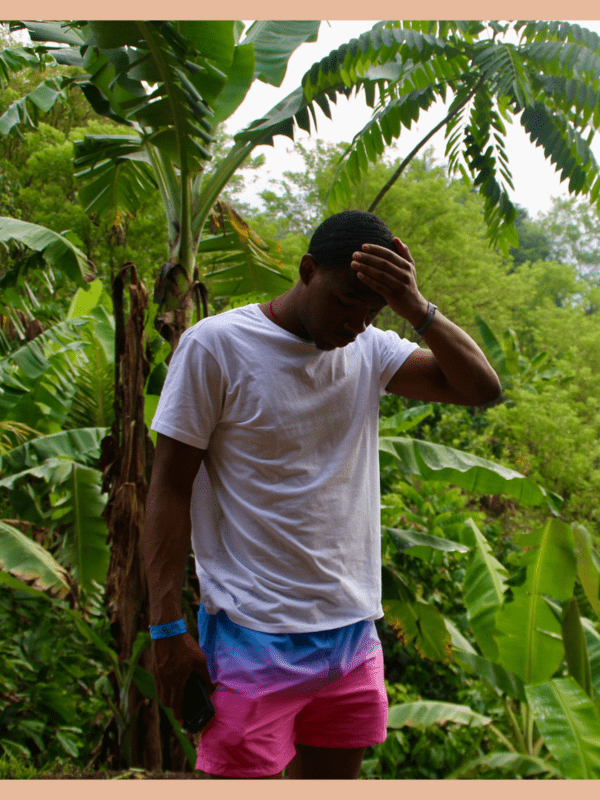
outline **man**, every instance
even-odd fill
[[[290,778],[357,778],[366,748],[385,740],[387,711],[381,647],[373,620],[382,617],[380,577],[380,520],[377,436],[379,397],[387,392],[414,399],[476,406],[492,401],[501,393],[498,378],[475,342],[420,295],[410,251],[375,215],[350,210],[329,218],[315,231],[294,288],[270,302],[245,306],[203,320],[184,333],[171,362],[153,425],[158,437],[148,502],[146,552],[152,631],[165,636],[152,642],[153,669],[162,701],[181,719],[182,690],[192,670],[200,674],[217,712],[202,734],[196,767],[208,777],[251,778]],[[160,628],[181,619],[181,581],[192,541],[201,590],[200,648],[184,628]],[[370,326],[385,305],[415,328],[430,349]]]

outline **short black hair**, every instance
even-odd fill
[[[363,244],[370,243],[381,245],[395,251],[392,233],[382,220],[374,214],[357,210],[347,210],[334,215],[325,220],[315,231],[311,239],[308,252],[323,270],[341,270],[350,268],[353,252],[361,249]]]

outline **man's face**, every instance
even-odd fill
[[[341,271],[325,271],[313,263],[308,283],[304,284],[303,302],[299,312],[300,319],[309,337],[319,350],[328,351],[345,346],[363,332],[373,321],[381,309],[387,305],[385,299],[380,295],[367,289],[356,276],[351,268]]]

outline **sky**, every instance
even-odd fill
[[[233,134],[259,117],[289,93],[299,86],[303,75],[313,63],[328,55],[331,50],[370,29],[377,20],[338,21],[322,22],[317,43],[302,44],[291,58],[286,76],[280,88],[271,87],[256,81],[243,103],[227,123],[228,133]],[[561,185],[559,176],[550,162],[546,160],[542,149],[533,145],[519,123],[508,127],[505,142],[515,189],[510,195],[513,201],[527,209],[532,219],[550,209],[553,197],[569,195],[565,183]],[[361,95],[348,100],[342,96],[334,106],[331,122],[318,109],[316,137],[332,142],[350,141],[371,117],[371,112]],[[254,149],[253,156],[264,153],[267,163],[258,171],[258,178],[242,199],[254,205],[259,202],[257,193],[276,179],[282,177],[285,170],[300,170],[303,166],[303,160],[293,152],[293,143],[287,137],[276,136],[273,147],[265,146]],[[432,127],[444,117],[444,106],[440,103],[421,117],[418,124],[402,134],[396,145],[398,155],[405,156]],[[441,165],[444,161],[444,128],[427,143],[434,148],[434,157]],[[577,23],[600,34],[600,19]],[[297,138],[307,146],[315,136],[300,130]],[[592,149],[600,162],[600,135],[597,135]]]

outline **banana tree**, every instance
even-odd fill
[[[383,571],[383,605],[387,621],[405,644],[412,643],[422,657],[439,661],[451,660],[492,686],[503,702],[510,736],[467,707],[427,700],[390,708],[388,728],[454,723],[485,726],[505,749],[497,750],[468,763],[450,777],[469,777],[496,770],[512,775],[581,778],[600,777],[600,636],[598,622],[581,617],[576,594],[582,592],[592,612],[600,617],[600,557],[595,551],[592,536],[580,525],[570,526],[556,518],[561,501],[520,474],[465,453],[400,436],[385,435],[407,431],[429,413],[427,405],[382,421],[380,428],[380,460],[384,465],[393,457],[404,474],[450,482],[463,488],[507,493],[527,504],[548,506],[555,516],[542,529],[515,537],[520,550],[508,567],[497,560],[482,532],[471,519],[461,526],[448,526],[445,539],[415,530],[382,529]],[[464,604],[477,650],[435,607],[422,601],[399,565],[405,551],[431,562],[436,551],[465,554]],[[391,545],[399,555],[386,557]],[[548,755],[539,757],[544,745]]]
[[[3,329],[9,319],[18,337],[23,342],[27,337],[23,320],[33,321],[39,302],[28,278],[33,275],[34,279],[43,282],[52,294],[56,291],[58,282],[65,276],[77,286],[83,288],[94,278],[95,267],[78,246],[73,235],[69,233],[59,234],[43,226],[7,217],[0,217],[0,243],[10,254],[10,264],[0,278],[0,343],[5,353],[11,349]]]
[[[423,657],[444,662],[450,657],[453,639],[460,645],[465,643],[450,623],[433,604],[425,602],[417,596],[416,590],[388,556],[389,548],[399,553],[406,551],[425,559],[430,559],[435,551],[463,553],[473,550],[466,591],[477,629],[490,648],[496,648],[490,636],[485,634],[496,607],[493,602],[490,610],[490,591],[493,600],[499,601],[505,587],[506,571],[493,557],[482,535],[459,534],[465,525],[459,524],[456,530],[448,528],[448,538],[426,534],[417,530],[382,527],[382,599],[386,619],[405,644],[412,643]],[[426,481],[442,481],[478,494],[507,494],[525,505],[546,506],[556,515],[561,508],[562,498],[538,485],[522,474],[497,463],[448,447],[411,438],[405,434],[416,426],[432,412],[432,405],[422,404],[380,421],[379,446],[380,469],[384,470],[391,464],[401,475],[417,477]],[[490,574],[493,578],[491,585],[488,580]]]
[[[79,87],[96,112],[123,126],[112,136],[88,136],[76,144],[75,167],[83,183],[79,197],[87,210],[96,213],[136,213],[143,193],[151,186],[159,187],[167,225],[166,263],[161,268],[154,294],[161,310],[156,325],[174,348],[191,319],[194,299],[205,292],[196,263],[198,245],[208,229],[209,216],[218,197],[232,175],[264,137],[254,136],[251,142],[235,147],[214,169],[209,170],[215,128],[239,107],[255,78],[278,87],[282,81],[290,55],[304,41],[315,41],[320,22],[302,21],[256,21],[242,38],[242,22],[204,20],[172,22],[123,21],[51,22],[25,22],[11,25],[12,29],[26,29],[35,45],[23,49],[30,59],[13,59],[18,68],[32,58],[80,67],[83,75],[48,79],[27,96],[13,103],[0,119],[0,132],[6,134],[36,124],[39,111],[48,111],[71,86]],[[242,278],[250,276],[254,292],[276,292],[289,288],[292,279],[280,269],[277,259],[270,257],[270,270],[249,271],[246,259],[238,267]],[[219,208],[220,216],[235,227],[235,220],[226,207]],[[231,240],[223,242],[228,250]]]
[[[507,736],[466,707],[425,701],[416,702],[410,707],[391,707],[389,718],[389,728],[416,725],[446,724],[449,720],[464,724],[486,725],[504,747],[466,764],[448,778],[475,777],[482,771],[498,770],[512,775],[578,778],[599,778],[600,774],[600,638],[597,621],[581,617],[574,592],[577,577],[592,610],[597,614],[600,585],[600,559],[593,548],[592,536],[583,528],[552,519],[542,529],[518,536],[515,542],[522,548],[514,560],[516,569],[526,574],[524,582],[513,581],[509,592],[509,570],[492,556],[488,542],[472,521],[463,527],[459,540],[471,550],[464,589],[469,622],[479,652],[447,623],[453,658],[462,668],[479,676],[495,690],[504,706],[511,735]],[[548,750],[542,759],[542,747]]]
[[[0,536],[0,568],[21,578],[27,576],[40,582],[42,588],[56,588],[56,583],[49,582],[48,564],[39,556],[42,551],[54,562],[53,551],[60,560],[63,587],[68,587],[77,606],[84,611],[106,580],[109,558],[106,524],[101,516],[106,500],[101,487],[101,474],[93,465],[97,458],[104,429],[82,428],[38,437],[3,454],[0,458],[0,487],[5,493],[16,520],[5,520]],[[18,529],[22,522],[36,530],[40,540],[46,542],[46,548]],[[41,572],[38,564],[46,564]]]

